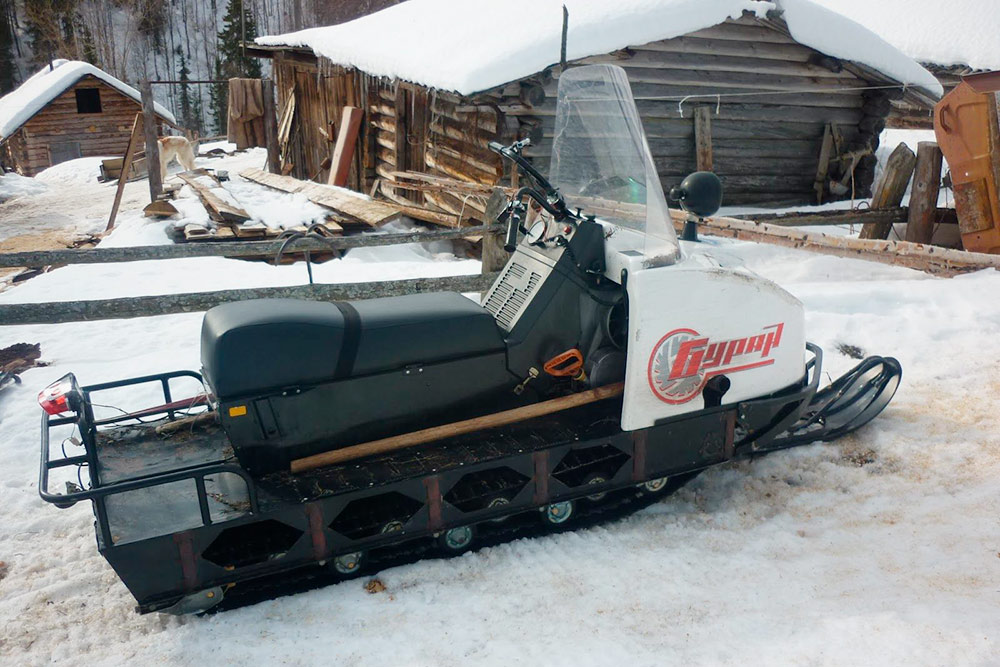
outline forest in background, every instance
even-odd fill
[[[204,135],[224,132],[225,86],[189,83],[194,81],[266,74],[266,62],[244,57],[240,44],[245,34],[248,41],[261,34],[279,34],[305,28],[342,22],[382,9],[401,0],[0,0],[0,95],[7,93],[54,59],[84,60],[135,86],[142,79],[179,81],[184,83],[154,86],[155,98],[173,111],[181,125]]]

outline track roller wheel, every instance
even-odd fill
[[[550,504],[541,508],[543,520],[550,525],[560,525],[569,520],[572,515],[575,508],[575,503],[571,500]]]
[[[590,485],[599,485],[607,482],[607,478],[602,473],[596,472],[587,477],[584,483],[585,486]],[[598,493],[586,496],[587,501],[598,502],[606,498],[607,492],[600,492]]]
[[[659,477],[661,478],[652,479],[641,484],[639,488],[645,493],[649,495],[655,495],[660,493],[667,489],[669,485],[670,477]]]
[[[449,529],[438,536],[438,544],[446,552],[455,554],[463,552],[469,549],[475,538],[475,526],[468,525]]]
[[[332,562],[333,568],[337,573],[344,575],[351,575],[356,573],[360,570],[363,558],[363,552],[359,551],[341,555],[334,558]]]

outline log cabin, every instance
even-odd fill
[[[32,176],[54,164],[81,157],[120,156],[126,149],[136,114],[141,112],[140,92],[87,62],[56,60],[0,100],[0,162],[5,170],[13,170],[25,176]],[[175,118],[166,108],[156,103],[155,111],[161,130],[163,125],[175,126]]]
[[[283,169],[298,177],[322,181],[343,106],[365,110],[349,186],[367,192],[377,183],[389,198],[438,207],[455,214],[484,202],[440,192],[409,193],[391,186],[395,172],[416,171],[481,183],[510,183],[511,174],[486,143],[530,137],[533,145],[525,151],[542,171],[546,169],[553,138],[555,101],[559,76],[565,68],[594,63],[614,63],[626,69],[665,192],[695,169],[711,169],[723,180],[726,204],[776,206],[823,202],[839,198],[869,196],[876,162],[874,153],[893,100],[907,96],[932,105],[942,87],[927,70],[858,24],[806,0],[673,0],[567,1],[568,17],[563,17],[563,2],[517,0],[501,3],[488,0],[413,0],[347,23],[257,39],[251,50],[256,56],[272,58],[278,101]]]

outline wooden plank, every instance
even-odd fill
[[[881,210],[836,210],[808,212],[793,212],[774,214],[757,214],[735,215],[730,217],[738,219],[751,220],[755,222],[765,222],[771,225],[782,226],[800,226],[878,224],[885,224],[889,225],[906,221],[907,215],[907,209],[903,207],[894,207]]]
[[[624,392],[624,383],[617,383],[493,414],[360,444],[293,460],[291,464],[291,472],[295,474],[320,467],[415,446],[447,438],[515,423],[619,396]]]
[[[865,240],[842,236],[834,236],[725,217],[711,217],[699,222],[699,232],[703,234],[771,244],[834,256],[857,259],[910,268],[941,276],[952,276],[988,268],[1000,268],[1000,256],[944,248],[903,241]],[[677,231],[682,231],[686,216],[684,212],[671,209],[670,213]]]
[[[909,203],[909,213],[905,236],[906,241],[918,243],[930,243],[934,232],[934,215],[937,203],[942,171],[942,151],[935,142],[919,142]]]
[[[696,165],[698,171],[713,171],[713,153],[711,131],[711,116],[712,110],[708,107],[702,106],[696,108],[694,117]]]
[[[356,300],[434,291],[478,292],[486,288],[497,278],[497,273],[360,283],[323,284],[245,289],[99,300],[55,302],[30,304],[0,304],[0,325],[47,324],[142,317],[194,312],[202,312],[222,303],[264,298],[295,298],[322,301]]]
[[[274,81],[265,78],[262,83],[265,141],[267,149],[267,164],[269,173],[280,173],[280,151],[278,137],[279,135],[274,95]]]
[[[162,191],[162,177],[159,158],[159,147],[156,128],[156,120],[154,102],[150,81],[146,78],[141,85],[141,91],[143,122],[145,141],[145,153],[147,161],[147,168],[150,196],[151,202],[156,200]]]
[[[244,210],[225,201],[212,191],[211,187],[204,184],[197,179],[202,178],[208,178],[214,181],[217,187],[221,188],[221,184],[203,168],[189,172],[180,172],[176,176],[192,187],[207,210],[211,218],[217,222],[242,223],[250,219],[249,214]]]
[[[363,112],[359,107],[345,106],[342,111],[340,125],[332,158],[328,184],[342,187],[346,186],[355,152],[359,130],[363,116]]]
[[[240,176],[254,182],[286,192],[301,192],[312,202],[372,226],[378,226],[397,219],[402,215],[397,208],[385,203],[372,200],[366,200],[331,187],[304,181],[288,176],[267,173],[259,169],[249,169],[240,172]]]
[[[17,267],[37,267],[68,264],[99,264],[164,259],[203,257],[266,257],[276,255],[284,242],[263,241],[259,242],[219,242],[208,245],[163,245],[110,248],[70,249],[0,253],[0,268]],[[495,225],[464,227],[459,230],[455,229],[329,238],[322,241],[309,238],[296,239],[290,250],[301,251],[342,250],[361,247],[377,247],[419,242],[428,242],[460,238],[470,234],[484,234],[502,230],[503,226]],[[217,231],[217,236],[234,236],[227,226],[221,226]]]
[[[873,195],[871,203],[871,208],[876,210],[890,208],[899,206],[905,194],[906,188],[914,171],[916,156],[905,143],[900,142],[887,160],[885,169]],[[891,222],[871,222],[864,225],[859,235],[860,239],[887,239],[891,230],[893,222],[903,222],[900,220]]]
[[[128,180],[135,150],[138,144],[140,135],[143,130],[142,119],[142,114],[140,113],[135,115],[132,129],[125,153],[119,171],[119,177],[112,208],[105,230],[106,233],[113,229],[123,194],[125,185]]]

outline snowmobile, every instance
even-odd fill
[[[429,293],[346,303],[282,299],[227,303],[205,313],[201,336],[202,372],[179,371],[81,387],[71,374],[42,391],[40,495],[61,508],[86,499],[93,503],[98,548],[133,595],[141,612],[200,613],[241,592],[304,571],[347,578],[397,560],[458,553],[532,530],[565,530],[652,501],[709,466],[778,449],[836,438],[869,422],[889,403],[902,376],[897,360],[872,356],[820,391],[822,350],[805,340],[803,304],[773,283],[717,257],[703,244],[678,242],[624,71],[611,65],[571,68],[559,78],[556,132],[548,179],[520,154],[527,141],[489,146],[519,167],[526,180],[499,215],[512,256],[480,303],[455,293]],[[671,193],[694,219],[717,211],[722,189],[713,174],[695,173]],[[162,394],[162,403],[144,410],[96,416],[112,392]],[[53,492],[55,471],[78,473],[62,493]],[[204,388],[190,399],[174,400],[181,380]],[[72,430],[56,455],[54,429]]]

